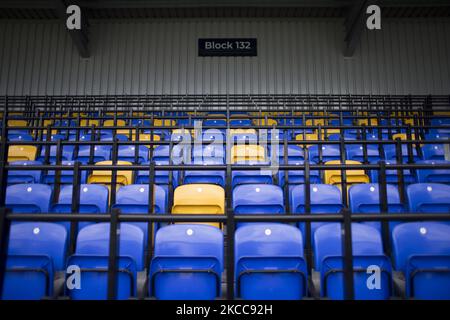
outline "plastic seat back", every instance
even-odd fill
[[[373,300],[388,299],[392,291],[392,273],[390,261],[383,253],[382,239],[379,231],[372,227],[365,225],[356,223],[352,223],[352,238],[355,299],[360,300]],[[344,285],[341,224],[337,223],[329,223],[322,226],[315,231],[313,244],[315,255],[315,269],[321,273],[321,296],[333,299],[340,300],[344,299]],[[368,285],[372,273],[367,273],[368,267],[377,266],[381,276],[379,288],[373,288]]]
[[[9,162],[20,161],[32,161],[36,160],[37,151],[37,147],[36,146],[26,145],[10,145],[8,149],[8,156],[7,161]]]
[[[15,184],[7,187],[5,205],[15,213],[48,213],[52,194],[52,190],[50,186],[42,184]]]
[[[450,184],[450,167],[447,169],[436,169],[432,168],[426,169],[416,169],[417,181],[420,183],[437,183]],[[450,166],[450,161],[434,160],[426,160],[422,161],[418,161],[417,164],[432,164],[430,165],[439,164],[446,164]]]
[[[6,270],[1,298],[7,300],[35,300],[53,296],[53,284],[55,271],[60,271],[64,270],[65,258],[67,246],[67,232],[63,227],[53,223],[35,222],[23,222],[11,225]]]
[[[80,289],[67,290],[70,297],[75,300],[102,300],[107,298],[108,259],[109,257],[109,231],[110,227],[109,223],[97,223],[86,227],[80,230],[77,238],[76,249],[76,253],[69,258],[68,265],[75,265],[79,266],[81,273],[81,280],[82,285]],[[119,246],[117,290],[117,299],[127,299],[136,295],[137,277],[137,271],[143,270],[144,266],[144,236],[142,230],[136,226],[125,223],[120,224]]]
[[[88,184],[102,184],[111,185],[112,177],[112,171],[106,170],[94,170],[89,176],[87,180]],[[118,170],[116,175],[117,179],[117,185],[128,185],[133,183],[133,171],[129,170]],[[103,161],[95,164],[95,165],[99,166],[106,165],[104,166],[112,165],[112,161]],[[129,162],[125,161],[117,161],[117,165],[124,166],[133,165]]]
[[[221,276],[223,269],[223,235],[220,230],[212,226],[193,224],[176,224],[161,228],[156,235],[154,253],[149,274],[149,289],[150,295],[162,300],[211,300],[220,296]]]
[[[340,213],[343,208],[341,192],[336,186],[321,184],[314,184],[310,186],[310,206],[312,214],[333,214]],[[305,189],[304,185],[298,185],[291,189],[290,194],[290,208],[294,214],[305,214]],[[313,222],[311,225],[311,237],[317,228],[326,223],[320,222]],[[297,223],[304,236],[305,234],[305,223]]]
[[[358,183],[369,183],[370,181],[369,177],[365,174],[364,170],[346,170],[347,184],[350,185]],[[340,186],[342,182],[341,171],[339,170],[325,170],[324,175],[324,179],[326,184],[336,185]],[[361,163],[356,161],[346,160],[346,165],[361,165]],[[342,163],[338,160],[336,161],[330,161],[325,163],[325,165],[337,165]]]
[[[349,200],[350,208],[352,213],[380,213],[379,184],[358,184],[350,187],[349,192]],[[386,187],[387,191],[388,211],[390,213],[401,213],[405,212],[405,207],[401,202],[398,190],[396,186],[387,184]],[[372,226],[381,231],[381,222],[370,222],[361,222],[364,224]],[[391,223],[391,229],[396,224]]]
[[[182,185],[176,188],[174,192],[174,197],[172,210],[172,214],[224,214],[225,210],[225,193],[223,188],[219,186],[210,184],[188,184],[186,185]],[[208,223],[214,226],[220,227],[220,223]]]
[[[434,183],[419,183],[417,184],[413,184],[408,186],[406,191],[409,207],[412,212],[427,213],[450,213],[450,187],[449,185]]]
[[[134,184],[132,185],[124,186],[119,189],[117,193],[116,204],[112,207],[120,209],[122,214],[149,214],[149,210],[148,206],[149,202],[149,186],[142,184]],[[154,214],[167,213],[166,205],[167,201],[167,195],[164,189],[160,186],[154,184],[153,205]],[[148,223],[142,222],[130,222],[128,223],[137,226],[144,232],[144,238],[147,239],[148,227]],[[160,223],[155,223],[154,233],[158,228]]]
[[[393,255],[396,269],[404,273],[406,281],[406,290],[407,296],[416,299],[430,299],[435,300],[446,299],[450,299],[450,225],[432,222],[411,222],[401,224],[394,228],[392,235],[393,241]]]
[[[17,170],[8,170],[8,185],[14,184],[33,183],[40,183],[42,178],[42,170]],[[35,166],[42,165],[42,162],[38,161],[15,161],[9,164],[20,167],[23,166]]]
[[[273,223],[256,223],[240,227],[235,234],[235,272],[236,296],[243,299],[262,300],[295,300],[300,299],[306,294],[307,272],[306,264],[303,257],[303,246],[302,235],[298,229],[289,225]]]

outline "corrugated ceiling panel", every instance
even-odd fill
[[[450,82],[450,19],[410,19],[396,20],[384,19],[381,31],[365,32],[353,59],[346,59],[341,55],[344,35],[343,19],[237,19],[194,19],[91,21],[92,58],[81,59],[63,25],[58,21],[23,21],[7,20],[0,22],[0,93],[13,95],[38,94],[115,94],[264,93],[407,94],[449,94]],[[198,37],[258,37],[258,57],[197,57],[197,41]]]

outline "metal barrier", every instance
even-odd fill
[[[310,275],[312,267],[311,222],[341,222],[343,232],[344,284],[346,299],[354,299],[351,222],[381,221],[384,252],[389,256],[391,251],[389,221],[450,220],[450,214],[388,213],[386,170],[397,170],[399,194],[404,194],[403,170],[412,170],[432,168],[450,169],[450,164],[414,164],[413,147],[421,153],[421,145],[432,144],[448,144],[448,140],[425,140],[424,135],[428,130],[443,127],[430,124],[430,120],[438,118],[432,111],[450,111],[450,97],[443,96],[308,96],[106,96],[84,97],[5,97],[0,100],[0,112],[3,116],[0,152],[0,288],[2,288],[6,260],[9,232],[11,221],[71,221],[68,254],[74,253],[77,222],[84,221],[110,222],[110,235],[108,281],[108,299],[115,299],[116,295],[118,240],[117,231],[120,222],[145,222],[149,223],[147,243],[149,250],[145,263],[148,271],[152,255],[153,235],[151,224],[157,222],[219,222],[226,225],[227,239],[227,256],[226,263],[227,299],[234,299],[234,233],[237,222],[305,222],[305,256]],[[157,165],[152,161],[147,165],[117,166],[119,145],[149,145],[150,160],[152,159],[154,145],[169,145],[169,155],[175,142],[168,140],[154,141],[154,130],[179,130],[180,126],[131,125],[117,126],[117,120],[188,119],[190,124],[181,127],[189,131],[196,128],[190,123],[194,119],[207,119],[208,115],[200,113],[214,110],[204,107],[211,102],[217,102],[216,107],[224,107],[223,113],[219,118],[226,120],[227,126],[204,126],[203,129],[235,129],[243,127],[230,125],[230,119],[242,118],[266,121],[273,117],[280,119],[302,119],[302,125],[253,125],[248,128],[261,129],[278,129],[285,135],[282,141],[284,163],[278,165],[288,180],[288,170],[304,171],[305,215],[294,215],[287,206],[286,215],[234,215],[231,202],[232,188],[231,177],[234,170],[259,170],[266,165],[242,165],[229,163],[222,165]],[[226,215],[182,214],[153,214],[153,196],[155,173],[159,171],[169,171],[171,180],[173,171],[184,171],[189,170],[223,170],[225,174]],[[130,214],[123,215],[116,208],[102,214],[78,214],[81,171],[106,170],[112,172],[111,185],[111,206],[116,201],[117,170],[137,171],[146,169],[149,173],[149,194],[148,215]],[[55,191],[60,189],[60,171],[73,171],[72,213],[11,214],[5,207],[5,200],[8,172],[14,170],[55,170]],[[311,215],[310,174],[312,170],[340,170],[344,208],[340,214]],[[380,214],[351,214],[347,201],[347,170],[378,170],[379,177]],[[340,151],[340,165],[324,165],[322,152],[319,147],[319,164],[310,164],[307,158],[302,166],[287,164],[287,146],[292,145],[302,145],[303,151],[307,150],[306,145],[325,145],[339,145]],[[44,165],[17,167],[7,163],[9,145],[34,145],[45,149]],[[86,145],[91,146],[89,162],[85,166],[76,161],[72,167],[61,165],[62,151],[65,145],[81,146]],[[6,125],[10,119],[24,119],[33,125],[13,129],[35,131],[36,141],[8,141],[8,131],[12,129]],[[397,164],[388,164],[382,159],[378,164],[369,164],[367,150],[368,144],[379,146],[380,156],[383,159],[382,145],[395,145]],[[112,145],[112,165],[94,166],[94,145]],[[363,145],[363,165],[346,165],[345,145]],[[291,130],[300,130],[305,138],[306,130],[316,130],[325,134],[318,134],[318,140],[288,140],[287,133]],[[94,126],[70,126],[70,119],[79,124],[81,119],[114,120],[114,126],[101,128]],[[77,132],[75,141],[51,141],[52,130],[66,130],[66,139],[71,131]],[[345,126],[343,120],[348,119],[377,119],[377,126],[356,125]],[[336,116],[327,112],[338,113],[339,125],[305,125],[306,120],[335,120]],[[136,141],[118,141],[117,130],[130,130],[136,133]],[[360,140],[344,140],[343,130],[356,129]],[[104,129],[113,131],[113,141],[99,141],[99,132]],[[43,125],[45,119],[56,120],[69,120],[69,126]],[[406,140],[392,140],[393,130],[406,129]],[[338,129],[341,135],[339,140],[325,140],[329,129]],[[56,146],[56,165],[50,165],[50,146]],[[254,105],[248,109],[231,108],[230,104],[240,102]],[[150,131],[150,141],[137,141],[142,130]],[[91,141],[80,141],[80,134],[89,129],[91,136]],[[227,131],[225,146],[228,156],[233,144]],[[367,140],[367,133],[376,128],[378,140]],[[232,115],[233,111],[254,112],[256,108],[257,115]],[[403,163],[402,144],[407,146],[408,163]],[[413,118],[413,125],[400,124],[399,120]],[[152,103],[138,110],[132,110],[129,106]],[[262,112],[282,112],[289,109],[289,114],[269,115]],[[380,125],[383,119],[389,123],[393,119],[399,125]],[[95,112],[95,116],[81,117],[80,112]],[[23,118],[9,117],[15,112],[24,112]],[[383,140],[382,129],[388,130],[389,140]],[[304,101],[315,101],[318,105],[303,106]],[[341,103],[337,110],[330,107],[337,101]],[[194,115],[169,114],[193,111]],[[321,101],[329,101],[322,109],[318,109]],[[135,163],[138,163],[138,148],[135,148]],[[356,115],[343,114],[356,109]],[[324,111],[323,115],[305,114]],[[182,102],[196,106],[183,107]],[[162,115],[156,113],[159,106],[162,111]],[[136,112],[150,114],[134,116]],[[284,186],[285,199],[288,186]],[[275,106],[283,100],[281,107]],[[129,114],[118,114],[124,110]],[[394,104],[394,110],[389,109]]]

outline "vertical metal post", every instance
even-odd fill
[[[227,220],[226,224],[227,238],[227,257],[226,264],[227,268],[226,272],[227,284],[226,297],[229,301],[234,299],[234,239],[235,227],[234,212],[232,206],[232,190],[231,186],[232,176],[231,163],[230,159],[231,157],[230,151],[231,147],[230,130],[230,120],[229,99],[227,94],[227,100],[226,104],[227,108],[227,123],[226,146],[227,155],[226,172],[226,208]]]
[[[304,200],[305,198],[304,211],[306,215],[311,214],[311,199],[310,186],[311,188],[310,179],[310,165],[309,160],[305,160],[304,163]],[[312,246],[311,242],[312,234],[311,222],[306,220],[305,225],[305,252],[308,270],[308,274],[312,274]]]
[[[384,160],[379,162],[380,167],[379,174],[378,173],[379,179],[379,194],[380,210],[381,214],[387,214],[389,209],[388,208],[387,181],[386,183],[386,164]],[[384,220],[381,223],[382,236],[383,242],[384,251],[388,257],[391,253],[390,250],[390,237],[389,222]]]
[[[154,196],[155,164],[151,160],[149,168],[149,182],[148,205],[148,214],[154,214]],[[145,265],[147,269],[149,269],[152,256],[153,238],[153,226],[157,224],[149,220],[147,228],[148,229],[147,236],[147,244],[148,252],[146,256],[146,260]]]
[[[120,226],[119,225],[118,217],[120,210],[118,209],[111,209],[111,218],[109,234],[110,235],[109,244],[108,270],[108,287],[107,296],[108,300],[115,300],[117,295],[117,259],[119,247],[120,246],[119,231]]]
[[[78,161],[75,161],[73,171],[73,182],[72,193],[71,210],[72,214],[76,214],[79,212],[80,194],[80,183],[81,179],[80,164]],[[78,228],[79,221],[70,221],[69,242],[69,256],[75,252],[76,236]]]
[[[343,232],[342,246],[344,270],[344,291],[346,300],[354,300],[354,290],[353,267],[353,260],[352,237],[351,214],[347,207],[341,211],[344,217],[344,221],[341,228]]]

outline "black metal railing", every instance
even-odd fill
[[[9,232],[11,221],[71,221],[69,236],[69,254],[74,254],[77,224],[81,221],[110,222],[110,238],[108,272],[108,299],[116,298],[118,232],[121,222],[148,222],[148,229],[146,267],[151,263],[153,239],[151,224],[158,222],[220,222],[226,226],[227,242],[226,269],[227,299],[234,299],[234,233],[237,222],[268,222],[305,223],[305,256],[310,275],[312,267],[311,222],[338,222],[342,224],[343,237],[344,277],[345,299],[354,299],[351,222],[380,221],[384,252],[389,256],[391,251],[389,221],[423,221],[450,220],[450,213],[408,213],[394,214],[388,212],[386,170],[397,170],[399,194],[405,194],[403,170],[436,169],[450,169],[450,164],[418,164],[414,162],[414,147],[420,155],[422,144],[449,144],[448,140],[424,140],[425,135],[429,130],[443,127],[429,124],[431,120],[440,118],[432,111],[450,111],[450,98],[446,96],[281,96],[218,96],[155,96],[13,97],[3,97],[0,101],[0,110],[3,114],[0,153],[0,287],[4,277]],[[175,143],[172,139],[155,141],[153,137],[156,130],[170,130],[183,128],[189,131],[196,128],[190,121],[208,119],[207,111],[215,111],[214,107],[223,112],[218,118],[226,120],[226,126],[203,126],[202,129],[278,129],[285,136],[281,141],[283,159],[278,166],[285,176],[284,194],[288,196],[288,171],[304,171],[305,215],[292,214],[287,200],[286,215],[235,215],[232,206],[232,172],[238,170],[260,170],[268,165],[244,165],[228,163],[221,165],[157,165],[152,161],[147,165],[139,165],[136,151],[134,164],[127,166],[118,165],[118,148],[122,145],[149,145],[150,161],[156,145],[169,145],[169,156]],[[225,172],[226,211],[224,215],[185,214],[154,214],[153,194],[156,171],[183,172],[188,170],[217,170]],[[102,214],[78,214],[81,171],[104,170],[111,171],[111,208],[115,201],[117,181],[117,170],[138,172],[146,169],[149,173],[149,190],[148,215],[122,214],[116,208]],[[72,212],[67,214],[56,213],[25,214],[9,213],[5,206],[5,201],[8,172],[15,170],[55,170],[55,191],[60,190],[60,171],[73,171]],[[347,197],[347,170],[378,170],[380,209],[380,214],[352,214],[348,208]],[[344,208],[340,214],[311,214],[311,171],[339,170],[341,177],[341,189]],[[304,165],[292,165],[287,162],[289,145],[301,145],[305,152],[307,145],[339,145],[340,151],[340,164],[333,165],[325,164],[320,147],[318,164],[309,164],[306,152]],[[38,147],[38,155],[45,149],[43,165],[16,166],[7,164],[9,145],[33,145]],[[62,166],[62,148],[67,145],[79,146],[86,145],[91,146],[89,163],[85,165],[75,161],[73,166]],[[247,127],[230,125],[230,120],[237,118],[266,121],[271,118],[284,119],[302,119],[302,125],[254,125]],[[135,119],[153,121],[157,119],[189,120],[188,125],[178,126],[133,125],[117,126],[117,120],[131,121]],[[95,145],[107,145],[112,147],[111,165],[94,166],[94,149]],[[346,164],[346,145],[363,145],[363,162],[360,166]],[[9,130],[30,130],[35,133],[36,141],[8,141]],[[52,130],[66,130],[66,139],[73,130],[77,138],[73,141],[50,141]],[[382,146],[395,145],[397,164],[385,164]],[[114,120],[114,127],[80,126],[80,120]],[[369,163],[367,145],[378,145],[381,160],[378,164]],[[329,112],[338,113],[339,125],[306,125],[306,120],[336,120]],[[343,125],[346,119],[376,119],[378,125],[372,126],[353,124],[349,126]],[[136,135],[136,141],[117,141],[117,130],[128,130]],[[43,125],[45,120],[75,120],[76,126],[67,126]],[[113,130],[113,141],[100,141],[100,130]],[[12,127],[6,125],[10,119],[19,120],[23,119],[33,125]],[[360,140],[344,140],[344,131],[355,129]],[[327,130],[338,129],[341,135],[339,140],[327,140]],[[224,142],[228,158],[234,144],[227,131]],[[288,132],[300,131],[304,140],[288,140]],[[319,140],[306,140],[307,130],[317,130]],[[56,164],[50,164],[50,146],[56,146]],[[392,140],[393,134],[406,131],[406,140]],[[80,142],[80,135],[89,130],[92,140]],[[139,141],[139,134],[150,131],[150,141]],[[407,163],[403,163],[402,144],[407,146]],[[233,115],[234,111],[259,113],[248,115]],[[377,133],[377,140],[367,140],[367,134]],[[401,124],[400,120],[413,118],[413,124]],[[381,125],[383,120],[396,121],[395,125]],[[81,117],[80,112],[94,112],[93,116]],[[270,115],[262,112],[288,112],[288,114]],[[388,131],[388,140],[383,140],[383,129]],[[191,115],[179,114],[175,112],[195,112]],[[22,112],[23,116],[15,117],[14,112]],[[353,111],[352,116],[343,113]],[[211,142],[197,142],[205,145]],[[139,110],[129,110],[140,106]]]

